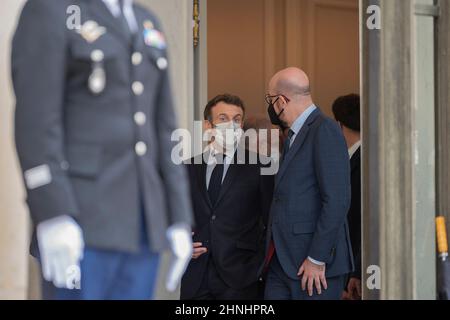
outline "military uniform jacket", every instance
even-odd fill
[[[13,40],[12,63],[13,82],[17,100],[15,123],[17,149],[27,190],[27,201],[34,225],[60,215],[70,215],[81,225],[87,247],[132,252],[138,251],[141,232],[141,212],[144,212],[148,237],[152,249],[158,251],[166,247],[166,230],[169,225],[180,223],[191,224],[191,210],[186,171],[171,160],[172,147],[171,134],[177,127],[169,82],[167,54],[160,25],[154,16],[142,7],[133,5],[139,31],[132,39],[101,0],[29,0],[25,5]],[[67,10],[73,4],[81,9],[81,28],[69,28]]]

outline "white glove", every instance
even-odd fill
[[[170,243],[172,253],[172,257],[166,281],[166,289],[170,292],[174,292],[177,288],[181,281],[183,275],[186,270],[191,259],[193,250],[192,247],[192,239],[190,227],[183,225],[172,225],[167,231],[167,236]]]
[[[76,289],[80,289],[81,272],[80,271],[80,262],[83,257],[84,245],[82,230],[75,220],[69,216],[61,216],[56,218],[42,222],[37,227],[37,237],[40,253],[43,276],[45,280],[52,282],[57,288]]]

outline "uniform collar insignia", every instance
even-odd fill
[[[99,26],[97,22],[90,20],[85,22],[77,32],[89,43],[93,43],[103,35],[106,33],[106,28],[104,27]]]

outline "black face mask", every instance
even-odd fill
[[[273,125],[281,127],[282,130],[286,129],[286,126],[285,126],[280,118],[281,114],[283,114],[284,110],[284,108],[278,115],[276,112],[273,104],[270,104],[268,108],[268,113],[270,120]]]

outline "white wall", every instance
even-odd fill
[[[12,34],[15,27],[18,15],[24,0],[2,0],[0,4],[0,20],[2,24],[0,31],[0,158],[0,299],[25,299],[27,291],[28,245],[28,214],[24,204],[24,193],[16,156],[13,137],[13,118],[14,98],[10,78],[10,46]]]

